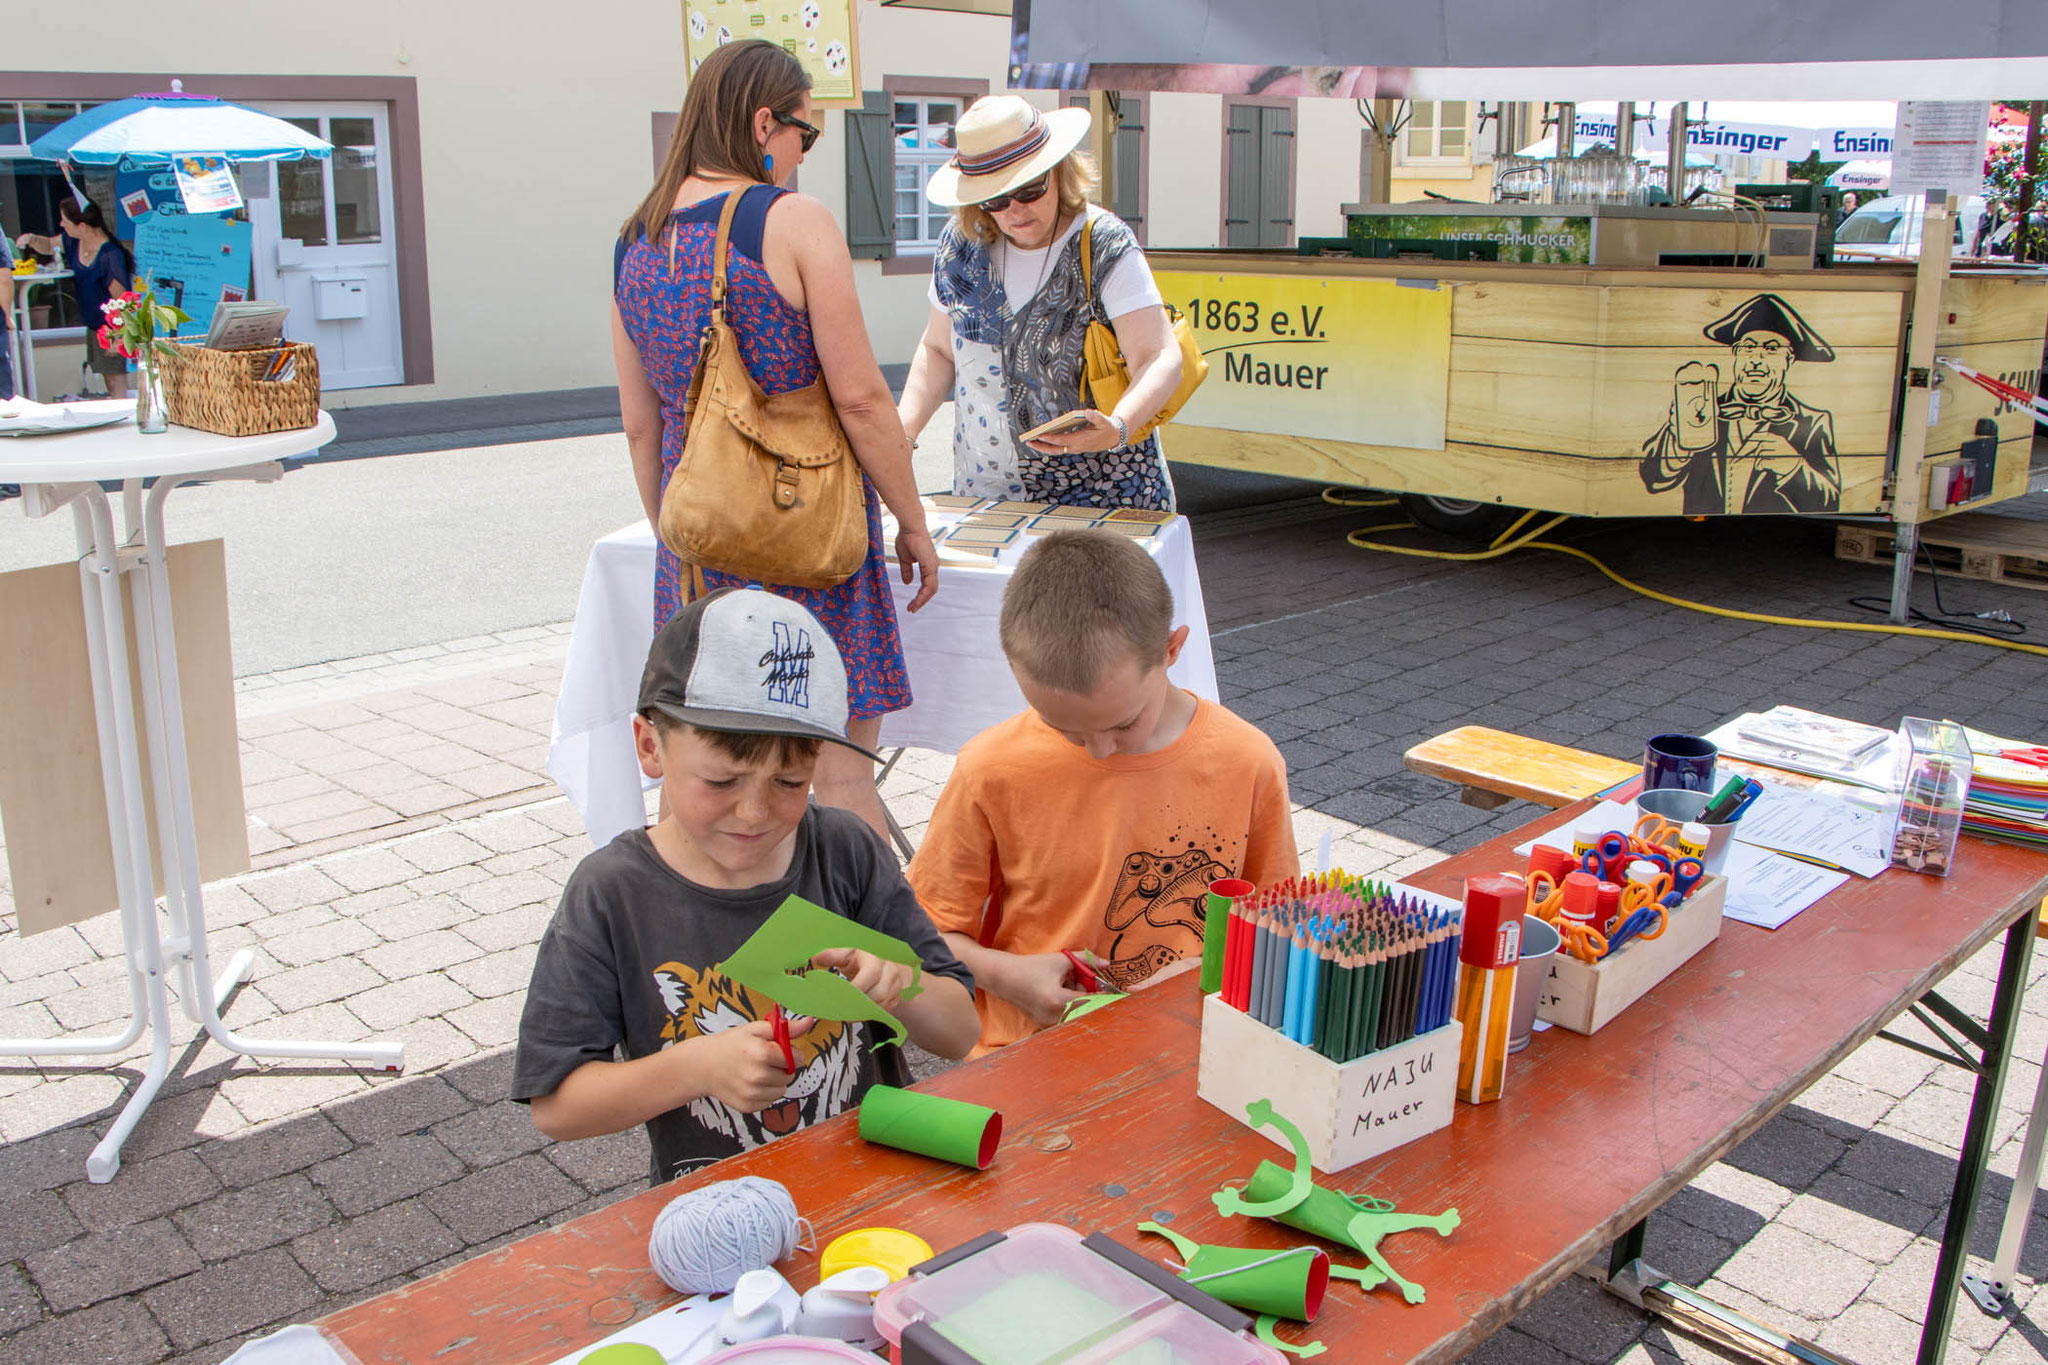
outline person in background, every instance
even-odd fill
[[[869,549],[866,564],[842,585],[827,590],[756,584],[800,603],[821,620],[844,658],[851,691],[848,735],[855,749],[836,744],[817,760],[818,800],[854,811],[886,837],[886,820],[866,753],[877,747],[882,716],[912,702],[882,542],[880,507],[885,501],[897,520],[896,551],[904,582],[921,581],[907,608],[915,612],[936,592],[938,560],[912,474],[911,452],[862,320],[850,255],[841,231],[823,203],[783,188],[819,134],[807,75],[795,58],[773,44],[751,40],[730,43],[708,56],[690,79],[667,158],[653,189],[623,227],[615,251],[612,338],[625,430],[643,510],[656,526],[668,481],[684,454],[686,397],[709,316],[713,249],[726,196],[742,195],[731,230],[727,313],[743,363],[762,390],[772,396],[823,380],[865,478]],[[656,560],[655,623],[657,630],[689,599],[690,571],[663,545]],[[734,576],[706,569],[707,590],[747,584]]]
[[[17,394],[16,382],[12,373],[11,354],[13,343],[13,313],[15,287],[12,270],[13,261],[12,248],[0,240],[0,399],[9,399]],[[30,362],[30,358],[24,356],[24,365]]]
[[[1020,97],[1004,95],[978,99],[955,126],[958,154],[930,177],[926,197],[955,211],[934,256],[931,313],[898,405],[903,427],[915,437],[949,396],[954,403],[954,492],[962,495],[1103,507],[1174,508],[1174,491],[1156,433],[1130,439],[1173,395],[1181,380],[1181,358],[1160,293],[1129,225],[1088,200],[1097,179],[1093,160],[1078,148],[1088,135],[1090,115],[1080,108],[1043,113]],[[1094,319],[1112,327],[1133,379],[1113,412],[1085,409],[1086,426],[1027,444],[1020,435],[1081,406],[1084,334]],[[1092,289],[1084,284],[1080,254],[1082,225],[1089,225]]]
[[[112,235],[97,203],[87,200],[82,205],[67,194],[59,200],[61,235],[48,237],[25,233],[16,238],[16,245],[53,257],[61,255],[64,267],[72,272],[71,283],[86,336],[86,364],[95,373],[103,377],[110,397],[124,397],[128,394],[127,360],[101,346],[96,333],[104,321],[102,306],[133,286],[133,264],[124,245]]]

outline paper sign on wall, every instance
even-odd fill
[[[862,103],[858,56],[858,36],[852,0],[683,0],[687,70],[693,75],[703,60],[719,47],[737,40],[760,39],[778,45],[795,57],[812,79],[811,97],[816,106],[857,107]]]

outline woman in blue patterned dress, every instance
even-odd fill
[[[690,80],[669,152],[653,190],[623,228],[615,254],[613,344],[623,418],[640,498],[651,524],[658,524],[662,495],[685,445],[683,409],[710,307],[711,257],[726,195],[742,194],[732,230],[727,312],[744,366],[770,395],[810,385],[822,376],[864,476],[870,547],[864,567],[840,587],[815,590],[756,583],[801,603],[826,625],[847,664],[851,737],[864,748],[876,748],[882,716],[912,701],[881,540],[880,504],[886,503],[898,522],[895,550],[905,583],[919,583],[907,609],[919,610],[936,590],[937,556],[914,484],[910,450],[861,318],[849,251],[829,211],[817,201],[782,188],[818,135],[807,75],[794,57],[766,41],[727,44],[705,59]],[[871,763],[851,749],[829,744],[819,759],[813,788],[820,801],[854,810],[886,834]],[[689,570],[664,546],[659,548],[654,609],[657,629],[689,598]],[[745,584],[736,576],[706,570],[708,588]]]
[[[1131,440],[1170,399],[1181,381],[1181,358],[1165,308],[1133,231],[1120,218],[1087,201],[1096,179],[1092,159],[1078,149],[1088,134],[1090,115],[1081,108],[1042,113],[1017,95],[978,99],[956,124],[956,158],[931,176],[926,197],[955,211],[935,254],[929,324],[912,362],[898,413],[914,439],[946,399],[954,401],[955,493],[1086,506],[1173,509],[1175,495],[1156,432]],[[1075,409],[1080,401],[1083,338],[1091,319],[1110,324],[1133,379],[1112,413],[1086,409],[1086,426],[1027,444],[1020,434]],[[1083,224],[1089,237],[1093,289],[1084,283],[1080,254]]]

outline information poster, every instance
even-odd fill
[[[115,235],[133,244],[139,224],[154,214],[183,215],[186,211],[175,173],[168,165],[153,168],[117,169],[115,177],[116,218]]]
[[[1207,379],[1175,419],[1179,424],[1432,450],[1444,447],[1451,330],[1451,287],[1436,282],[1253,275],[1214,275],[1161,271],[1155,277],[1166,300],[1190,318],[1210,367]]]
[[[1990,102],[1956,101],[1906,101],[1899,104],[1898,122],[1893,140],[1890,191],[1891,195],[1919,196],[1932,187],[1944,189],[1953,197],[1961,198],[1982,193],[1990,114]]]
[[[862,103],[854,0],[683,0],[686,58],[691,74],[716,47],[738,40],[761,39],[779,45],[796,57],[811,77],[813,104],[826,107],[857,107]]]
[[[174,162],[174,174],[187,213],[200,214],[229,212],[243,208],[243,199],[225,158],[217,156],[181,156]]]
[[[150,278],[160,300],[183,309],[191,319],[179,328],[178,336],[206,335],[217,302],[248,298],[251,262],[251,224],[223,216],[157,212],[138,223],[135,246],[137,279]]]

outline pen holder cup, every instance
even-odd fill
[[[1733,840],[1733,831],[1741,816],[1719,823],[1700,822],[1699,816],[1711,799],[1711,793],[1666,788],[1642,792],[1636,802],[1638,814],[1653,814],[1677,824],[1692,822],[1703,823],[1710,835],[1701,860],[1709,876],[1723,876]]]
[[[1532,1037],[1540,998],[1551,967],[1551,959],[1563,942],[1558,931],[1540,918],[1525,915],[1522,922],[1521,955],[1517,965],[1515,989],[1511,1008],[1508,1054],[1518,1053],[1527,1047]]]

